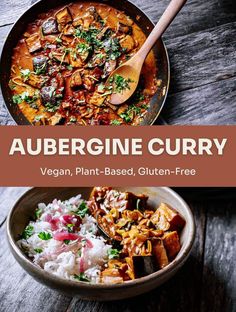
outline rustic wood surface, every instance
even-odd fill
[[[112,302],[90,302],[66,296],[48,288],[38,283],[24,271],[14,259],[10,252],[5,235],[5,222],[7,214],[15,201],[27,188],[0,188],[0,270],[1,281],[0,286],[0,295],[1,301],[0,308],[1,312],[74,312],[135,312],[139,311],[156,312],[174,311],[183,312],[236,312],[236,279],[235,258],[236,243],[235,239],[236,227],[236,199],[210,200],[187,200],[194,214],[197,229],[195,243],[189,259],[183,267],[172,279],[162,286],[148,293],[135,298]]]
[[[218,124],[236,124],[236,60],[236,5],[234,0],[211,0],[205,1],[193,0],[189,0],[166,33],[164,38],[169,54],[171,66],[171,81],[169,94],[161,117],[169,124],[201,125]],[[18,17],[35,1],[33,0],[2,0],[0,8],[0,47],[2,47],[5,38],[11,26]],[[161,15],[168,4],[169,0],[133,0],[155,23]],[[5,107],[2,97],[0,95],[0,124],[5,125],[15,124]]]

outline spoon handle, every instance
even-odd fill
[[[138,52],[139,56],[145,59],[147,55],[148,54],[155,43],[162,35],[171,23],[175,17],[184,5],[187,0],[171,0],[171,1],[158,22],[155,27],[150,34],[142,47]]]

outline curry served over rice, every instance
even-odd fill
[[[39,203],[33,219],[25,228],[18,242],[19,247],[30,257],[35,264],[50,273],[69,280],[95,283],[112,284],[121,283],[143,277],[162,269],[174,260],[181,248],[180,234],[185,224],[183,217],[175,210],[164,203],[150,206],[147,194],[136,194],[124,191],[118,191],[110,187],[95,187],[89,199],[85,200],[79,195],[64,201],[55,199],[50,204]]]
[[[146,36],[137,24],[128,15],[104,4],[75,2],[67,6],[55,9],[39,16],[33,23],[29,24],[14,50],[12,58],[11,77],[9,84],[12,91],[13,101],[19,108],[30,123],[36,125],[68,125],[72,124],[85,125],[137,125],[141,123],[147,112],[151,98],[157,90],[156,63],[153,52],[148,55],[142,70],[140,82],[133,96],[125,103],[119,106],[114,106],[109,103],[111,93],[122,93],[125,89],[130,87],[131,80],[116,74],[110,82],[108,77],[116,68],[135,54],[145,41]]]

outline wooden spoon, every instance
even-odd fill
[[[115,75],[121,76],[124,80],[126,87],[120,92],[112,93],[109,102],[114,105],[119,105],[123,103],[129,99],[132,95],[136,89],[138,84],[141,71],[143,64],[148,54],[155,43],[162,35],[178,13],[181,9],[187,0],[172,0],[167,8],[161,17],[159,21],[148,37],[143,45],[137,53],[126,62],[113,71],[108,78],[106,85],[111,85],[112,83],[115,88],[114,81],[117,76]]]

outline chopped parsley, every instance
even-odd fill
[[[47,62],[46,61],[41,65],[37,65],[34,72],[36,75],[45,74],[47,66]]]
[[[52,238],[52,235],[50,233],[44,232],[40,232],[38,235],[39,238],[43,240],[48,240]]]
[[[93,45],[97,48],[101,48],[103,45],[102,41],[97,38],[97,37],[101,30],[91,27],[87,30],[83,30],[80,28],[76,28],[75,33],[75,35],[76,37],[84,39],[88,44],[92,44]]]
[[[43,210],[39,208],[37,210],[36,208],[35,214],[35,218],[38,219],[39,219],[42,214]]]
[[[12,99],[14,104],[20,104],[24,101],[29,104],[31,108],[37,109],[38,107],[36,103],[35,104],[36,100],[37,102],[38,96],[36,93],[33,95],[29,95],[29,94],[27,91],[17,95],[13,95]]]
[[[42,253],[43,250],[40,248],[36,248],[33,250],[37,253]]]
[[[34,227],[31,225],[27,225],[22,234],[22,238],[25,239],[27,239],[33,235]]]
[[[120,251],[116,249],[111,249],[113,248],[110,249],[107,251],[108,255],[108,259],[115,259],[119,257],[119,255]]]
[[[67,239],[63,241],[67,246],[70,242],[70,240]]]
[[[86,217],[85,216],[88,212],[88,208],[85,202],[82,202],[79,207],[77,211],[75,213],[82,218]]]
[[[73,70],[73,66],[69,65],[67,67],[68,70]]]
[[[69,233],[72,233],[73,231],[74,224],[67,224],[67,228]]]
[[[113,84],[113,91],[117,93],[121,93],[125,90],[130,89],[130,83],[131,83],[134,81],[129,78],[127,79],[120,75],[116,74],[110,78],[109,82]]]
[[[121,56],[121,47],[117,38],[110,38],[109,40],[105,41],[104,46],[105,50],[107,54],[108,59],[112,60],[116,60],[117,58]]]
[[[31,74],[31,71],[28,69],[21,69],[20,72],[22,78],[24,82],[28,80]]]
[[[111,125],[120,125],[121,123],[119,120],[115,119],[111,121]]]
[[[80,281],[89,282],[90,282],[90,278],[89,280],[86,275],[82,272],[80,273],[78,274],[80,275],[74,274],[74,279],[76,279]]]

